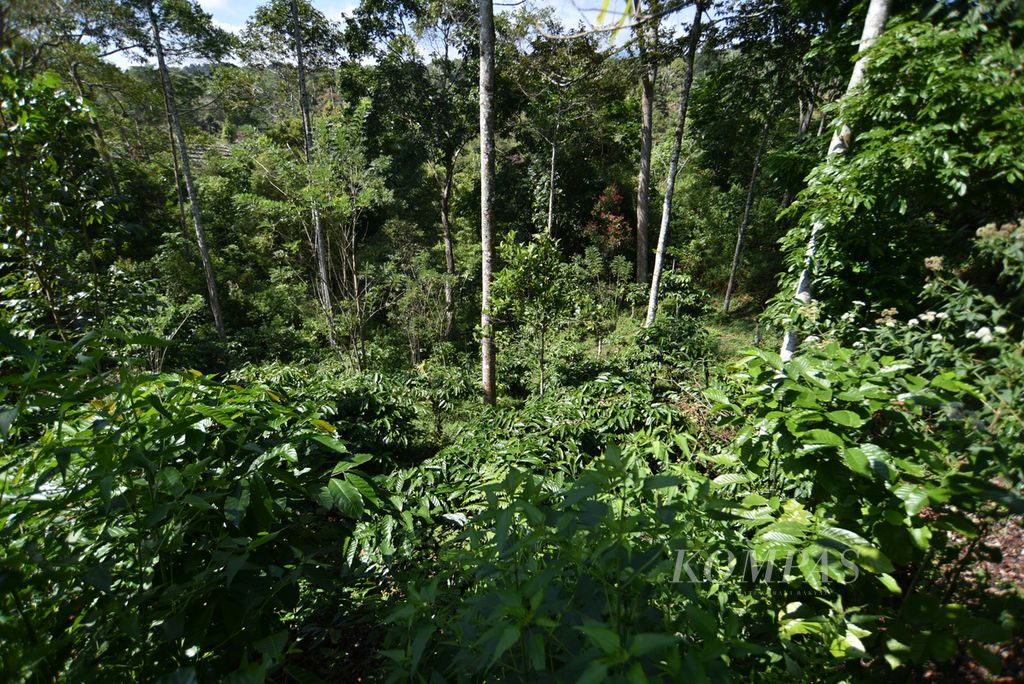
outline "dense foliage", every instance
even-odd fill
[[[552,10],[525,5],[497,14],[497,245],[490,332],[478,328],[482,285],[476,114],[479,50],[476,2],[363,2],[339,23],[305,0],[268,2],[238,34],[224,31],[197,3],[99,0],[82,3],[19,1],[0,7],[0,674],[8,681],[309,682],[332,681],[911,681],[960,668],[1013,677],[1012,647],[1024,633],[1020,559],[999,550],[1024,515],[1024,249],[1022,76],[1024,19],[1014,3],[948,2],[924,11],[894,1],[884,32],[864,54],[853,55],[866,8],[852,2],[715,3],[701,40],[665,245],[657,322],[644,326],[649,282],[635,282],[636,174],[641,128],[639,74],[655,72],[651,207],[659,205],[669,167],[688,25],[659,3],[630,3],[618,30],[572,32]],[[485,331],[497,340],[498,403],[480,404],[478,341]],[[773,351],[783,329],[802,339],[791,359]],[[865,81],[843,96],[853,59],[866,59]],[[849,150],[825,156],[827,137],[848,127]],[[732,314],[718,314],[731,271],[738,276]],[[813,297],[792,299],[802,269],[814,275]],[[127,69],[108,61],[111,55],[143,57]]]

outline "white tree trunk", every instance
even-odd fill
[[[691,88],[694,76],[695,58],[699,42],[702,25],[702,18],[707,0],[698,0],[694,20],[689,39],[684,79],[680,92],[679,112],[663,203],[661,222],[650,291],[645,327],[650,327],[654,323],[657,311],[660,283],[671,213],[675,184],[678,168]]]
[[[868,10],[859,46],[860,55],[856,61],[846,91],[848,95],[863,81],[866,64],[864,53],[882,33],[888,16],[890,0],[871,0]],[[802,305],[808,304],[812,297],[814,259],[817,247],[817,236],[823,225],[820,221],[813,223],[808,241],[803,267],[796,286],[795,297]],[[852,139],[852,130],[844,123],[833,135],[825,158],[846,153]],[[791,359],[800,341],[799,334],[791,327],[786,330],[780,352],[781,358],[785,361]]]
[[[326,237],[322,224],[320,214],[314,203],[310,210],[313,229],[313,245],[316,264],[316,294],[324,311],[328,329],[328,338],[333,349],[338,345],[334,321],[332,300],[329,276]],[[311,108],[308,93],[301,25],[297,0],[291,0],[290,4],[291,22],[296,59],[299,100],[303,131],[304,153],[307,166],[311,166],[313,161],[313,137]]]
[[[454,173],[454,159],[446,160],[444,180],[441,183],[440,199],[441,217],[445,258],[446,275],[444,287],[445,311],[444,339],[449,339],[452,333],[454,322],[454,294],[455,264],[453,238],[450,223],[450,199]]]
[[[496,399],[494,346],[493,333],[491,326],[491,292],[494,222],[494,206],[495,144],[493,98],[495,37],[492,0],[480,0],[479,119],[480,123],[481,205],[482,286],[481,293],[481,343],[482,385],[485,404],[494,404]]]
[[[555,238],[554,211],[556,188],[556,158],[559,124],[556,123],[551,141],[551,148],[549,174],[549,190],[547,220],[547,235],[552,238]]]
[[[755,193],[756,183],[761,160],[767,140],[769,128],[767,122],[763,129],[758,149],[755,155],[751,176],[747,191],[743,213],[737,233],[737,239],[722,312],[728,314],[730,308],[732,295],[735,286],[738,267],[740,260],[750,213]]]

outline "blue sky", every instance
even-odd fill
[[[239,32],[256,8],[267,0],[198,0],[202,7],[213,16],[214,22],[220,27],[233,32]],[[552,7],[565,28],[576,28],[581,22],[589,26],[596,22],[603,0],[525,0],[534,7]],[[350,14],[359,5],[359,0],[311,0],[312,4],[332,20],[341,21],[346,14]],[[692,17],[692,10],[688,9],[671,16],[665,23],[676,26]],[[512,0],[495,0],[495,11],[500,12],[513,10],[510,6]],[[125,54],[119,54],[112,57],[111,61],[123,67],[133,63]],[[623,6],[622,0],[611,0],[610,7]],[[620,35],[625,36],[629,31],[623,31]],[[509,3],[504,6],[500,3]]]
[[[263,0],[199,0],[202,7],[213,16],[216,22],[225,29],[238,30],[242,28],[248,18],[260,4],[263,4]],[[343,13],[350,13],[358,4],[358,0],[312,0],[312,4],[330,18],[335,20],[340,19]]]
[[[260,0],[200,0],[200,3],[224,29],[239,29],[245,25],[247,19],[260,4]],[[536,5],[554,7],[556,12],[566,26],[575,26],[583,19],[595,20],[600,6],[604,0],[568,0],[560,2],[556,0],[532,0],[532,4]],[[312,5],[333,19],[340,19],[343,13],[350,13],[358,4],[358,0],[312,0]],[[503,0],[497,0],[495,11],[506,11],[509,7],[498,4]],[[611,5],[624,4],[620,1]]]
[[[250,15],[263,0],[199,0],[201,5],[210,13],[222,28],[236,31],[241,29]],[[595,22],[599,12],[598,8],[603,4],[603,0],[526,0],[534,6],[554,8],[556,14],[566,27],[574,27],[582,21],[589,23]],[[344,14],[351,14],[360,0],[312,0],[312,4],[332,20],[340,20]],[[670,18],[669,23],[678,23],[684,16],[688,18],[693,13],[683,11],[678,18]],[[505,0],[496,0],[496,12],[508,11],[511,7],[499,5]],[[610,7],[620,6],[624,4],[621,0],[612,0]]]

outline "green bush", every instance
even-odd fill
[[[149,375],[105,357],[95,342],[84,341],[73,347],[44,339],[20,340],[5,332],[0,393],[4,483],[0,535],[5,552],[0,573],[2,664],[4,679],[119,680],[213,680],[228,674],[258,678],[277,667],[300,638],[292,626],[324,596],[337,594],[348,541],[356,521],[380,503],[370,480],[356,468],[370,457],[351,455],[316,402],[290,404],[266,385],[228,386],[197,373]]]

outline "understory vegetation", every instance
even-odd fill
[[[607,2],[596,29],[565,27],[551,7],[506,7],[487,46],[490,1],[363,2],[339,23],[305,0],[271,0],[231,33],[193,1],[17,2],[0,8],[0,679],[15,682],[541,682],[920,681],[940,674],[958,682],[964,661],[981,677],[1014,676],[1012,647],[1024,634],[1024,592],[992,569],[1023,561],[1000,553],[997,536],[1024,516],[1024,15],[1015,2],[947,2],[923,9],[903,2]],[[646,128],[649,188],[638,189],[637,170]],[[498,165],[487,182],[487,137]]]

